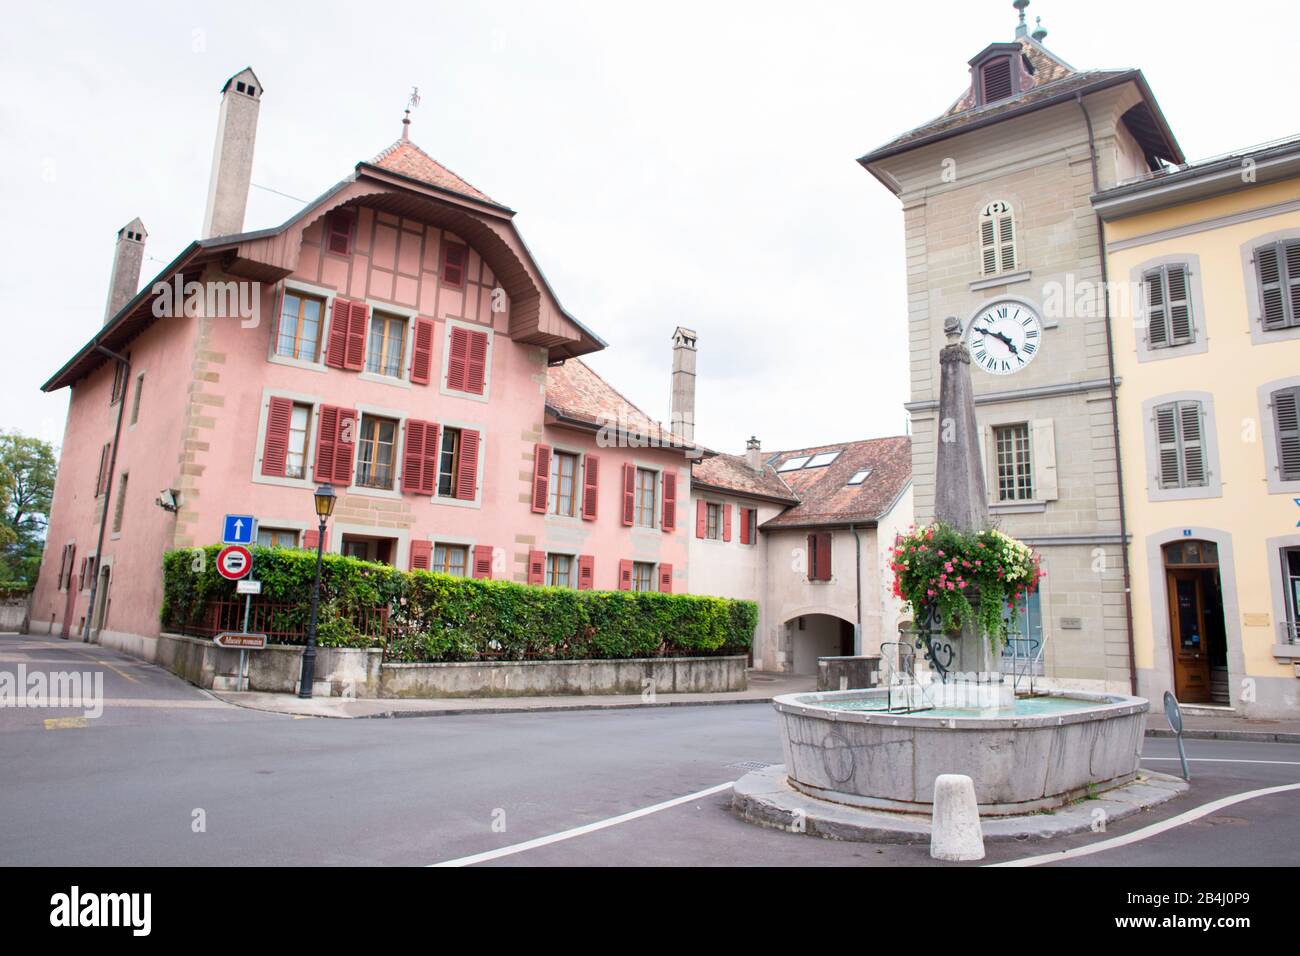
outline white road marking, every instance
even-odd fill
[[[1188,762],[1219,762],[1249,764],[1284,765],[1295,765],[1300,766],[1300,761],[1263,760],[1255,759],[1219,758],[1187,757]],[[1141,757],[1145,761],[1179,761],[1179,757]]]
[[[1175,828],[1233,805],[1260,797],[1287,792],[1300,791],[1300,783],[1294,783],[1240,793],[1211,802],[1171,818],[1127,834],[1081,847],[989,865],[997,867],[1019,867],[1034,866],[1077,858],[1138,842]]]
[[[495,859],[570,839],[617,825],[719,793],[731,788],[734,783],[729,782],[610,818],[517,844],[430,865],[437,867],[461,867]]]

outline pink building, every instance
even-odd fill
[[[85,625],[93,582],[99,582],[93,631],[123,641],[160,632],[160,558],[166,550],[217,542],[225,513],[255,514],[262,544],[314,547],[312,491],[319,482],[332,482],[341,496],[328,530],[327,550],[413,568],[581,588],[687,590],[689,461],[681,443],[629,403],[578,359],[605,344],[563,308],[526,247],[509,210],[446,169],[409,141],[407,133],[278,228],[242,233],[262,84],[246,69],[225,84],[204,233],[137,293],[145,232],[138,219],[120,232],[105,323],[43,388],[72,390],[42,573],[31,610],[32,629],[75,634]]]

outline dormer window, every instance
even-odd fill
[[[1025,57],[1019,43],[994,43],[969,62],[972,73],[972,85],[977,106],[984,106],[1010,98],[1020,93],[1022,85],[1021,80],[1022,67]]]
[[[353,235],[354,218],[349,211],[341,210],[333,210],[327,216],[326,223],[327,251],[339,255],[350,255]]]
[[[980,72],[981,82],[981,103],[986,104],[1009,97],[1013,94],[1011,61],[1011,57],[1000,57],[983,65]]]

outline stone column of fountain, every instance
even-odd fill
[[[940,356],[940,386],[934,515],[936,519],[965,532],[977,532],[990,527],[987,499],[970,371],[971,358],[967,346],[961,341],[962,327],[957,317],[947,317],[943,328],[948,341]],[[935,638],[935,653],[945,659],[952,652],[946,683],[968,682],[998,685],[1002,684],[988,640],[973,624],[968,624],[960,633]],[[1006,693],[979,694],[980,698],[1010,696]],[[981,706],[996,706],[996,699],[981,700]]]

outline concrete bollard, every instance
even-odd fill
[[[932,858],[948,861],[970,861],[982,859],[985,855],[973,781],[968,775],[944,774],[936,778],[933,799],[932,834],[930,854]]]

